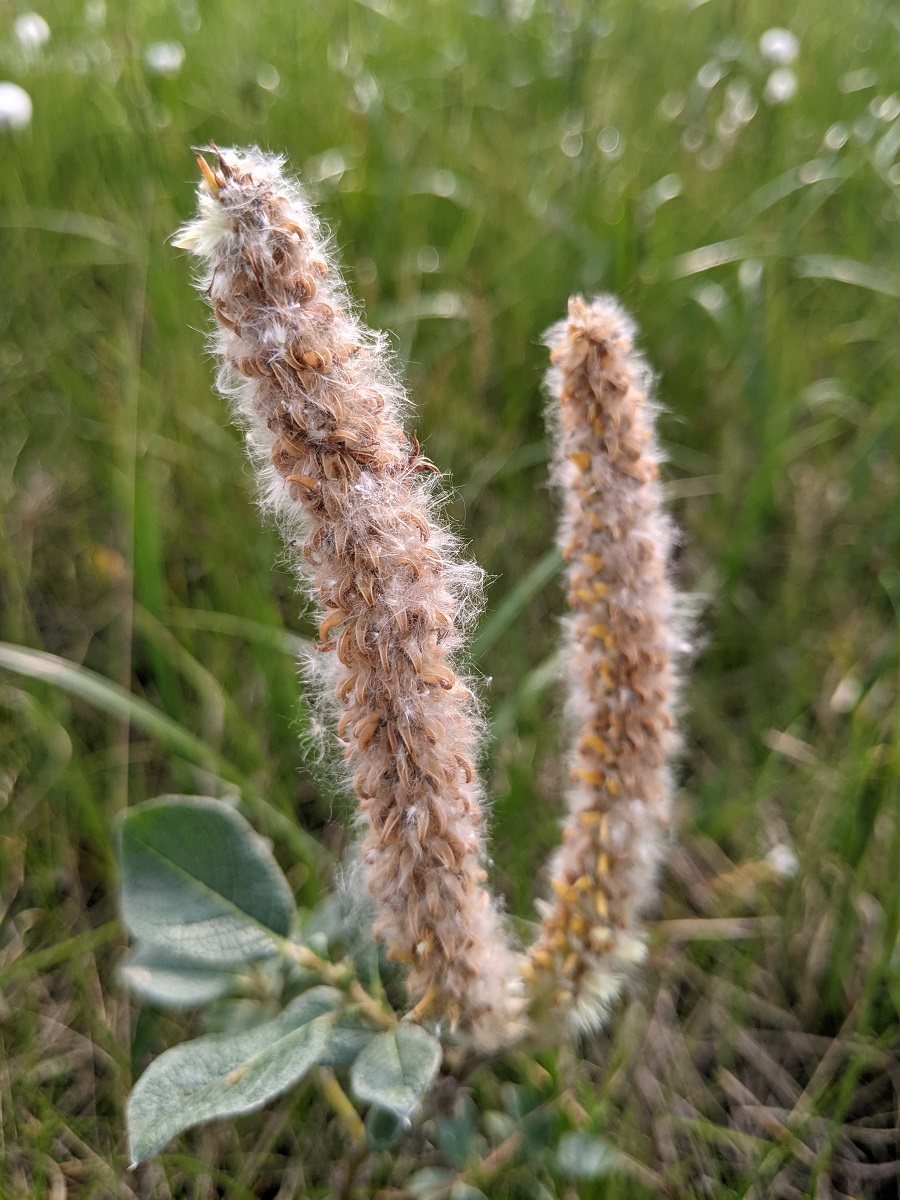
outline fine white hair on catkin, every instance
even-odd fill
[[[550,872],[553,893],[523,971],[535,996],[535,1015],[563,1011],[576,1029],[589,1030],[600,1026],[633,965],[644,957],[640,917],[654,898],[657,872],[669,828],[672,786],[669,762],[677,746],[674,719],[678,680],[674,664],[684,645],[677,632],[676,595],[667,573],[673,528],[661,508],[654,406],[648,399],[649,371],[633,349],[634,325],[612,298],[571,299],[567,318],[547,331],[552,364],[546,382],[550,397],[549,422],[555,438],[554,478],[563,502],[558,538],[567,564],[569,616],[566,621],[568,708],[576,739],[570,762],[569,812]]]
[[[517,1007],[518,962],[497,906],[484,885],[481,787],[476,770],[480,718],[477,700],[456,672],[465,623],[480,607],[481,571],[459,559],[455,538],[438,517],[434,469],[402,427],[407,398],[391,366],[384,338],[367,330],[355,314],[329,250],[325,233],[297,184],[286,175],[282,160],[253,149],[220,151],[215,169],[203,161],[197,218],[180,230],[174,243],[199,256],[205,267],[200,285],[219,323],[212,344],[222,364],[218,384],[243,427],[258,474],[262,504],[275,513],[289,546],[296,542],[295,571],[319,610],[319,658],[360,810],[362,871],[378,910],[375,929],[393,958],[408,964],[414,1016],[457,1023],[484,1046],[507,1039]]]

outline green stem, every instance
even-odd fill
[[[307,946],[283,938],[280,943],[281,955],[289,962],[317,974],[324,982],[344,992],[348,997],[376,1027],[386,1031],[394,1028],[398,1022],[398,1017],[389,1006],[378,1001],[367,992],[359,980],[353,961],[347,958],[336,964],[319,956]]]

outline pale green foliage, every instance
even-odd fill
[[[118,971],[121,982],[136,995],[151,1002],[173,1008],[198,1006],[216,999],[228,993],[234,986],[234,975],[228,971],[197,962],[188,957],[176,955],[165,949],[150,945],[136,948],[123,962]]]
[[[224,802],[202,797],[166,797],[127,812],[121,823],[122,913],[131,934],[142,941],[120,970],[121,982],[153,1003],[173,1008],[201,1005],[233,992],[257,996],[248,1029],[227,1030],[176,1046],[156,1059],[138,1081],[129,1100],[127,1114],[132,1161],[136,1164],[158,1153],[177,1134],[194,1125],[251,1111],[300,1082],[314,1066],[348,1068],[355,1098],[404,1122],[419,1107],[441,1064],[440,1042],[419,1026],[400,1022],[374,999],[365,999],[351,959],[335,966],[289,937],[296,916],[288,884],[268,847],[243,818]],[[333,986],[310,986],[319,973],[344,985],[347,995]],[[281,1013],[270,1018],[271,1006],[298,989]],[[259,960],[277,958],[274,970],[260,976]],[[393,1137],[393,1127],[373,1134],[374,1140]],[[381,1033],[369,1022],[373,1013]]]
[[[330,988],[316,988],[302,994],[277,1019],[260,1024],[245,1033],[210,1035],[168,1050],[149,1067],[133,1090],[127,1109],[132,1161],[137,1163],[159,1152],[174,1136],[190,1126],[225,1116],[235,1116],[261,1106],[301,1080],[315,1064],[325,1057],[332,1022],[329,1015],[340,1005],[341,994]]]
[[[280,940],[289,935],[296,911],[291,892],[267,844],[255,835],[241,816],[223,803],[200,798],[172,797],[130,811],[122,823],[122,916],[133,937],[196,961],[219,966],[256,961],[276,954]]]
[[[441,1061],[441,1048],[435,1038],[419,1026],[403,1021],[393,1029],[374,1038],[354,1062],[350,1074],[351,1085],[354,1093],[361,1102],[374,1104],[391,1111],[401,1118],[407,1117],[415,1108],[433,1080]]]

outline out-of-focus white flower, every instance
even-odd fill
[[[764,31],[759,42],[759,49],[764,58],[773,63],[783,65],[789,65],[796,61],[799,54],[799,42],[796,36],[789,30],[777,26]]]
[[[619,132],[615,127],[607,126],[602,129],[597,136],[597,144],[599,149],[608,156],[617,158],[621,156],[623,149],[623,140]]]
[[[752,293],[758,288],[761,282],[763,273],[763,263],[756,259],[745,259],[740,265],[738,272],[739,284],[744,291]]]
[[[726,90],[726,102],[733,118],[737,123],[742,125],[750,122],[757,113],[757,104],[750,85],[747,80],[739,78],[731,81]]]
[[[870,68],[863,68],[842,75],[838,81],[841,92],[848,93],[868,89],[877,83],[878,77],[875,71]]]
[[[893,122],[900,114],[900,100],[896,93],[886,97],[875,97],[868,106],[871,115],[885,122]]]
[[[797,77],[793,71],[786,67],[779,67],[772,71],[767,80],[764,91],[764,98],[768,104],[775,105],[789,102],[796,94],[798,87]]]
[[[143,53],[143,59],[147,70],[156,75],[176,75],[180,71],[184,61],[185,53],[184,47],[177,40],[153,42],[147,45]]]
[[[0,131],[17,130],[26,128],[31,123],[33,108],[31,97],[21,86],[11,82],[3,81],[0,85]]]
[[[862,681],[854,674],[850,673],[841,680],[835,689],[830,700],[830,706],[833,711],[839,713],[848,713],[852,711],[860,699],[863,691]]]
[[[644,192],[641,203],[644,210],[648,215],[655,213],[662,205],[679,196],[683,189],[681,177],[676,174],[669,174],[662,177]]]
[[[711,314],[718,313],[726,307],[728,300],[727,294],[722,286],[716,283],[710,283],[696,290],[694,297],[705,310]]]
[[[723,78],[725,71],[721,63],[715,59],[711,59],[702,65],[697,74],[697,81],[703,89],[709,91]]]
[[[766,861],[775,873],[782,878],[790,878],[796,875],[799,868],[799,861],[793,849],[787,843],[779,843],[771,848],[766,857]]]
[[[106,7],[105,0],[86,0],[84,10],[86,23],[90,27],[96,29],[102,28],[106,19]]]
[[[268,91],[273,92],[277,90],[280,84],[280,76],[278,71],[272,64],[263,62],[259,66],[257,73],[257,82],[260,87]]]
[[[824,138],[824,144],[826,148],[832,151],[836,151],[842,148],[847,142],[849,135],[847,127],[841,123],[836,123],[829,127]]]
[[[14,34],[26,56],[30,57],[34,55],[49,41],[51,34],[50,27],[45,19],[35,12],[29,12],[21,15],[16,19],[13,26]]]

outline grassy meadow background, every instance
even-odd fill
[[[25,6],[0,4],[0,77],[22,84],[34,102],[30,127],[0,133],[0,1175],[0,1197],[28,1197],[492,1197],[897,1197],[900,1193],[898,700],[900,356],[900,6],[892,0],[746,0],[537,0],[55,0],[39,8],[52,30],[44,46],[23,47],[12,28]],[[646,971],[605,1035],[578,1051],[515,1053],[441,1086],[424,1123],[390,1155],[358,1148],[312,1083],[257,1114],[187,1134],[157,1162],[127,1173],[123,1105],[132,1081],[153,1055],[229,1013],[171,1015],[130,1000],[115,979],[126,941],[117,919],[114,817],[125,806],[165,792],[240,793],[243,810],[270,837],[302,904],[313,905],[329,884],[328,856],[310,856],[301,827],[340,855],[349,804],[299,750],[307,725],[291,654],[310,630],[272,529],[260,529],[239,435],[227,425],[202,337],[208,316],[168,235],[191,213],[197,173],[189,148],[210,140],[283,150],[316,197],[370,324],[389,329],[418,408],[417,429],[429,456],[453,475],[452,515],[492,580],[475,655],[495,736],[484,760],[493,800],[493,877],[513,913],[528,920],[557,824],[564,781],[555,654],[563,597],[552,547],[556,501],[546,485],[542,330],[562,315],[570,292],[615,291],[634,314],[659,381],[668,496],[682,531],[676,570],[696,621],[675,834]],[[604,1138],[621,1156],[602,1179],[538,1147],[568,1130]],[[779,66],[760,54],[760,36],[787,24],[800,41],[797,61]]]

